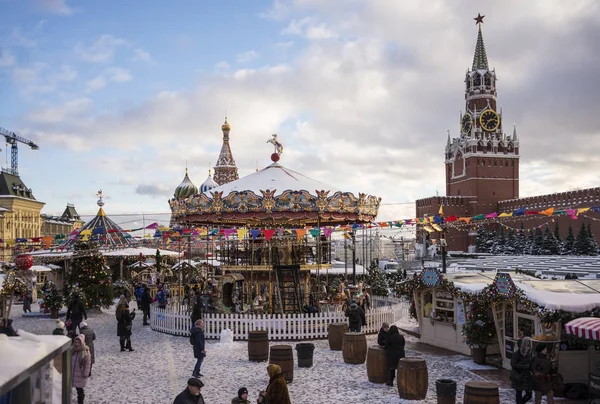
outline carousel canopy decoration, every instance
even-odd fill
[[[99,210],[96,216],[82,227],[79,231],[75,231],[57,248],[69,250],[75,245],[77,241],[96,241],[102,247],[132,247],[137,244],[130,234],[126,232],[106,215],[103,209],[104,204],[102,190],[97,193],[98,198],[97,205],[99,206]]]
[[[357,196],[350,192],[345,192],[285,167],[278,163],[284,148],[275,136],[267,142],[273,144],[275,150],[271,157],[273,163],[261,170],[239,179],[212,189],[205,193],[197,194],[181,200],[173,199],[169,201],[173,219],[177,224],[189,226],[205,224],[250,225],[268,222],[279,225],[292,225],[337,224],[353,222],[360,223],[373,222],[378,212],[381,198],[361,193]]]

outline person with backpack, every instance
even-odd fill
[[[67,311],[66,316],[66,320],[71,321],[71,325],[70,329],[73,335],[77,335],[81,332],[80,324],[84,319],[87,320],[87,316],[84,303],[82,302],[80,297],[78,294],[74,294],[72,300],[69,305]]]
[[[349,320],[349,332],[361,332],[361,325],[366,325],[365,312],[355,301],[351,301],[349,308],[345,311],[345,315]]]
[[[161,309],[165,309],[167,305],[167,296],[163,285],[159,285],[158,288],[157,296],[156,296],[158,303],[158,307]]]
[[[200,377],[204,376],[200,372],[201,366],[206,355],[205,345],[204,322],[202,319],[196,321],[194,327],[190,331],[190,344],[193,345],[194,356],[197,360],[193,372],[192,377]]]

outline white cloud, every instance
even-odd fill
[[[134,60],[139,60],[148,63],[154,63],[154,61],[151,56],[148,52],[140,48],[136,48],[133,50],[134,56]]]
[[[59,123],[64,121],[67,119],[72,119],[90,111],[93,103],[89,98],[80,98],[67,102],[60,106],[41,109],[30,112],[27,117],[29,121],[37,123]]]
[[[79,58],[87,62],[102,63],[106,63],[112,61],[117,50],[120,47],[126,46],[129,43],[123,39],[117,38],[108,34],[107,34],[101,36],[90,45],[86,46],[81,43],[76,44],[75,51]]]
[[[4,48],[0,48],[0,67],[12,66],[15,62],[15,58],[13,54],[8,49]]]
[[[251,51],[244,52],[237,55],[237,62],[240,63],[247,63],[254,60],[258,57],[258,53],[254,50],[249,50]]]
[[[78,76],[77,70],[69,65],[62,65],[56,68],[46,63],[40,62],[36,62],[29,65],[21,66],[17,66],[13,68],[12,73],[13,82],[18,86],[22,94],[26,96],[30,96],[34,94],[49,93],[55,91],[61,84],[73,82]]]
[[[106,87],[109,82],[121,83],[130,82],[133,78],[129,71],[125,69],[116,67],[106,69],[100,74],[94,78],[88,81],[86,86],[88,92],[95,91]]]
[[[292,20],[287,27],[282,30],[282,35],[296,35],[304,37],[311,40],[317,40],[337,38],[340,36],[331,28],[324,23],[318,22],[313,18],[307,17],[300,20]]]
[[[215,69],[222,71],[228,71],[230,68],[230,66],[228,62],[226,61],[220,61],[215,65]]]
[[[75,9],[69,6],[66,2],[66,0],[38,0],[43,9],[54,14],[66,15],[70,15],[74,13]]]

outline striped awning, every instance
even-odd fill
[[[583,317],[571,321],[565,324],[565,329],[567,334],[571,334],[580,337],[592,340],[600,340],[600,318],[588,317]]]

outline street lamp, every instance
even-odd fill
[[[353,283],[356,287],[357,284],[356,273],[356,259],[355,236],[355,232],[353,231],[351,232],[352,242],[352,259],[353,279]]]

